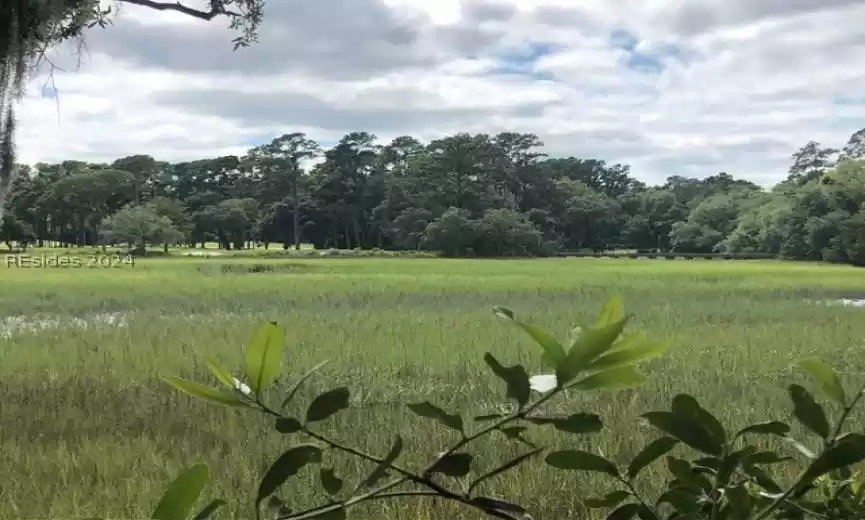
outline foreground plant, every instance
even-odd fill
[[[415,498],[447,499],[499,519],[530,518],[526,509],[511,498],[476,494],[479,485],[514,469],[547,451],[528,440],[529,429],[549,427],[575,435],[600,432],[604,424],[597,414],[581,412],[553,417],[542,413],[542,405],[569,391],[610,390],[639,386],[645,379],[634,365],[664,354],[667,342],[652,342],[641,332],[623,335],[628,318],[618,297],[607,303],[593,325],[575,328],[564,344],[543,328],[520,321],[511,310],[497,306],[496,315],[517,325],[542,348],[542,360],[553,372],[530,377],[522,365],[505,366],[488,352],[483,360],[505,384],[507,397],[513,404],[508,412],[474,417],[472,429],[461,414],[449,412],[428,401],[406,405],[416,415],[434,421],[457,434],[454,443],[418,469],[398,463],[405,441],[397,435],[386,455],[375,455],[335,440],[320,429],[319,424],[350,406],[350,392],[345,386],[326,391],[309,402],[302,417],[282,412],[294,401],[301,386],[322,367],[323,363],[302,376],[288,389],[278,408],[265,401],[263,392],[277,381],[284,353],[284,331],[274,322],[260,329],[247,349],[243,381],[208,359],[207,366],[224,388],[218,389],[176,377],[163,378],[178,390],[222,405],[255,410],[271,418],[273,426],[279,433],[300,435],[309,441],[292,446],[274,461],[261,480],[255,500],[256,515],[266,514],[281,520],[314,518],[341,519],[356,505],[376,500]],[[817,358],[799,362],[842,408],[831,429],[824,410],[803,386],[790,385],[795,418],[823,440],[818,454],[790,436],[790,425],[777,421],[755,424],[730,435],[716,418],[686,394],[675,396],[670,410],[644,413],[642,419],[665,435],[641,450],[625,469],[598,455],[582,450],[559,449],[546,454],[546,464],[564,471],[588,471],[606,474],[620,484],[622,489],[582,502],[588,508],[609,508],[608,520],[713,519],[721,520],[779,518],[864,518],[863,481],[849,467],[865,459],[865,436],[859,433],[840,433],[864,390],[848,398],[834,370]],[[153,518],[157,520],[186,520],[207,479],[207,471],[193,468],[173,483]],[[330,498],[327,503],[292,512],[278,496],[281,486],[307,466],[317,466],[321,487]],[[525,446],[524,452],[465,482],[477,460],[469,450],[479,440],[500,434]],[[797,480],[784,489],[771,475],[768,466],[790,462],[791,457],[747,444],[746,440],[767,436],[776,438],[806,457],[806,467]],[[664,456],[672,478],[659,498],[650,501],[639,489],[638,474]],[[325,451],[372,462],[372,470],[351,485],[323,460]],[[667,455],[680,444],[698,454],[691,460]],[[213,514],[223,502],[214,501],[194,518],[203,519]]]

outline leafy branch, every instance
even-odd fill
[[[326,391],[310,401],[302,418],[282,412],[295,400],[300,389],[324,364],[315,367],[294,382],[278,409],[265,402],[262,393],[277,381],[285,349],[284,332],[275,322],[266,325],[256,333],[245,354],[245,375],[242,381],[209,359],[205,364],[224,388],[214,388],[176,377],[164,377],[165,381],[183,392],[221,405],[258,411],[269,417],[278,433],[303,435],[311,442],[294,445],[275,460],[260,481],[255,503],[257,516],[265,503],[272,516],[280,520],[342,519],[353,506],[374,501],[418,498],[436,498],[452,501],[495,518],[517,520],[528,513],[524,507],[505,499],[475,494],[479,486],[547,452],[526,437],[529,428],[551,426],[561,432],[579,435],[602,431],[603,423],[596,414],[580,412],[564,416],[544,416],[543,405],[571,391],[612,390],[640,385],[645,379],[634,365],[663,355],[669,344],[649,341],[643,333],[622,335],[628,319],[620,299],[614,298],[604,306],[594,325],[575,328],[563,343],[546,330],[519,320],[510,309],[495,307],[495,315],[516,325],[541,348],[541,359],[553,372],[530,376],[522,365],[505,366],[488,352],[483,361],[505,385],[505,396],[516,405],[510,412],[474,417],[479,427],[471,433],[462,414],[449,412],[428,401],[407,404],[410,411],[458,434],[457,440],[419,469],[410,469],[397,462],[405,444],[398,434],[385,456],[379,456],[332,438],[315,426],[350,407],[350,392],[345,386]],[[757,423],[731,433],[690,395],[675,395],[669,409],[643,413],[640,419],[663,434],[639,451],[624,469],[594,452],[561,448],[545,454],[545,464],[562,471],[589,471],[611,477],[620,487],[602,497],[582,500],[584,507],[612,509],[607,519],[659,520],[663,518],[764,520],[774,514],[786,518],[856,518],[865,516],[865,480],[849,468],[865,459],[865,434],[841,432],[865,391],[864,387],[849,399],[835,371],[820,359],[810,358],[798,363],[841,408],[837,421],[830,426],[824,410],[802,385],[789,386],[794,418],[824,441],[818,455],[790,436],[791,426],[779,420]],[[179,477],[169,488],[153,519],[185,520],[208,478],[206,466],[198,465]],[[476,477],[458,490],[446,480],[468,478],[475,460],[468,448],[497,432],[530,448]],[[276,494],[282,485],[308,466],[316,466],[329,502],[292,512]],[[772,438],[793,447],[810,461],[793,485],[783,489],[772,476],[768,468],[793,459],[748,443],[753,437]],[[344,494],[345,481],[322,463],[324,449],[373,463],[373,469]],[[647,467],[663,459],[672,478],[654,501],[640,490],[640,475]],[[196,520],[210,517],[224,503],[215,500],[197,514]],[[690,460],[670,455],[680,445],[699,454]],[[827,500],[813,499],[814,490],[823,490]]]

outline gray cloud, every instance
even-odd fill
[[[534,132],[544,140],[551,155],[571,154],[633,164],[634,175],[653,183],[673,174],[702,176],[724,171],[756,180],[783,178],[791,153],[811,137],[839,147],[862,120],[865,105],[834,106],[833,98],[858,96],[865,86],[865,74],[852,65],[865,58],[865,29],[853,0],[808,1],[804,0],[681,0],[665,5],[637,0],[567,6],[564,2],[539,0],[533,12],[520,11],[512,0],[461,0],[461,21],[438,25],[425,15],[385,5],[383,0],[270,0],[258,44],[233,52],[224,20],[209,23],[155,24],[137,17],[119,18],[113,27],[88,33],[89,56],[77,74],[68,47],[59,63],[69,71],[58,75],[63,128],[58,127],[55,101],[34,96],[21,106],[20,150],[28,162],[50,157],[108,160],[133,153],[149,153],[171,161],[242,151],[253,136],[266,138],[291,127],[329,138],[360,129],[385,137],[407,133],[428,139],[458,131],[495,132],[504,130]],[[640,75],[628,68],[627,52],[610,48],[609,35],[619,28],[634,34],[645,54],[672,44],[687,56],[686,60],[665,59],[665,71]],[[507,62],[538,41],[553,44],[548,57],[509,68]],[[526,74],[540,70],[557,81],[536,81]],[[512,74],[490,75],[490,71],[508,69]]]
[[[422,19],[398,15],[377,0],[321,0],[294,2],[284,1],[267,3],[266,21],[261,28],[260,41],[250,48],[233,51],[226,30],[215,21],[208,24],[186,24],[180,29],[172,25],[154,26],[130,19],[119,19],[117,28],[91,33],[91,46],[107,51],[114,57],[141,66],[193,72],[235,71],[257,73],[297,72],[332,78],[348,78],[376,74],[412,65],[433,65],[439,61],[434,48],[420,44],[420,34],[426,22]]]
[[[861,0],[737,0],[722,2],[710,0],[693,0],[669,6],[666,10],[672,21],[672,27],[683,35],[693,35],[724,26],[746,22],[750,22],[805,13],[821,12],[844,7],[861,4]]]
[[[365,130],[380,134],[398,134],[449,128],[494,115],[510,115],[514,117],[539,117],[542,113],[546,103],[526,103],[512,106],[503,111],[480,108],[415,108],[421,101],[421,93],[408,89],[367,93],[370,98],[380,97],[389,100],[385,106],[367,107],[363,103],[335,105],[308,94],[286,93],[239,94],[229,90],[213,90],[204,92],[178,91],[159,94],[153,100],[163,106],[175,107],[179,110],[221,117],[231,120],[244,127],[253,128],[258,126],[289,125],[320,128],[329,132],[345,132]]]

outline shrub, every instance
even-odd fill
[[[175,377],[164,379],[179,390],[211,402],[261,413],[277,431],[304,439],[276,458],[261,480],[254,503],[258,516],[265,505],[272,519],[345,518],[352,507],[367,501],[411,497],[446,499],[502,519],[530,518],[527,510],[512,498],[474,494],[478,485],[515,468],[530,459],[543,456],[548,465],[563,471],[602,473],[618,484],[618,490],[581,501],[586,508],[610,510],[607,519],[758,520],[771,518],[865,519],[865,479],[851,468],[865,459],[865,434],[842,431],[865,388],[849,395],[832,367],[815,357],[799,361],[799,366],[811,375],[823,392],[839,405],[840,411],[833,421],[806,388],[795,383],[788,388],[795,419],[820,439],[822,447],[816,454],[791,435],[791,425],[774,419],[731,432],[688,394],[675,395],[668,410],[647,411],[641,417],[661,435],[642,449],[624,468],[591,451],[540,447],[525,435],[531,428],[552,428],[575,435],[598,432],[604,427],[600,416],[584,411],[554,416],[543,414],[543,405],[568,392],[632,387],[645,381],[634,365],[661,355],[668,348],[665,342],[651,341],[640,332],[623,335],[628,318],[619,299],[608,301],[593,325],[575,328],[565,343],[542,328],[520,321],[510,309],[496,308],[495,313],[524,331],[537,343],[552,373],[530,376],[521,365],[505,366],[488,352],[483,360],[503,384],[511,409],[502,413],[473,418],[471,429],[466,418],[429,402],[409,403],[407,408],[421,418],[436,422],[458,434],[455,442],[421,468],[409,468],[398,462],[405,440],[397,436],[387,453],[379,456],[335,440],[319,427],[321,422],[349,406],[350,389],[341,386],[323,393],[309,403],[304,417],[296,417],[282,412],[320,365],[297,379],[278,408],[264,401],[262,391],[276,382],[284,352],[284,331],[274,322],[260,329],[246,351],[244,380],[209,361],[206,365],[224,388],[218,389]],[[208,478],[207,465],[195,465],[177,478],[169,487],[152,518],[178,520],[189,518]],[[469,476],[476,461],[470,447],[492,435],[503,435],[526,446],[519,455],[474,478],[466,488],[455,488],[450,479]],[[282,485],[307,466],[316,467],[329,502],[300,511],[289,511],[277,494]],[[352,487],[322,462],[324,449],[373,463],[373,470]],[[651,499],[635,480],[644,469],[664,459],[671,477],[657,498]],[[784,487],[773,478],[771,467],[794,459],[779,452],[781,444],[795,447],[806,467],[795,481]],[[224,503],[215,499],[194,517],[207,519]],[[694,456],[685,459],[668,455],[677,445],[687,447]]]

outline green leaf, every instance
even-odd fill
[[[582,331],[586,329],[586,327],[581,326],[578,326],[571,328],[568,338],[567,345],[570,350],[577,341],[582,333]]]
[[[712,437],[718,446],[725,446],[727,443],[727,436],[723,425],[709,412],[700,406],[696,399],[687,394],[677,394],[672,401],[671,411],[675,414],[690,418],[702,426]]]
[[[362,483],[361,486],[369,487],[373,486],[382,478],[386,475],[391,466],[399,456],[401,454],[403,447],[403,441],[401,437],[397,435],[388,453],[385,457]]]
[[[599,315],[595,325],[596,328],[604,327],[620,321],[625,318],[625,314],[623,302],[621,297],[617,295],[611,298],[603,307]]]
[[[589,508],[595,509],[600,508],[608,508],[615,507],[632,495],[628,491],[618,490],[606,494],[603,498],[591,498],[584,501],[585,505]]]
[[[412,412],[419,416],[433,419],[450,428],[458,431],[464,434],[464,427],[462,417],[457,414],[449,414],[440,408],[426,401],[424,402],[411,404],[407,405]]]
[[[509,427],[501,427],[496,430],[505,435],[508,439],[515,440],[531,448],[536,448],[535,444],[524,437],[524,433],[528,430],[523,426],[511,426]]]
[[[666,457],[669,472],[681,482],[687,486],[702,489],[708,492],[712,486],[708,480],[700,474],[694,471],[690,463],[686,460],[670,456]]]
[[[746,518],[750,518],[754,505],[754,501],[747,489],[742,485],[728,487],[725,491],[726,498],[731,510],[731,515],[733,519]]]
[[[282,361],[284,350],[285,334],[282,328],[275,322],[271,322],[260,328],[253,338],[246,352],[246,372],[250,387],[257,393],[273,383],[277,378]]]
[[[661,356],[670,346],[669,342],[654,342],[641,344],[633,347],[621,349],[613,350],[601,356],[587,366],[587,371],[602,371],[621,367],[631,365]]]
[[[275,422],[275,429],[279,432],[285,434],[290,434],[295,433],[299,431],[303,428],[302,424],[297,419],[289,417],[279,417]]]
[[[627,475],[629,480],[633,480],[643,469],[671,451],[677,445],[679,441],[669,437],[662,437],[652,442],[637,454],[631,462],[628,468]]]
[[[633,503],[628,503],[619,507],[610,513],[606,518],[606,520],[631,520],[634,516],[638,514],[641,508],[639,504]]]
[[[720,471],[722,464],[722,460],[718,458],[709,456],[711,457],[700,457],[693,460],[692,462],[695,469],[696,470],[708,469],[707,473],[711,473],[715,472]]]
[[[782,492],[782,489],[778,483],[763,469],[751,464],[746,464],[742,466],[744,472],[755,480],[757,484],[766,490],[771,493],[778,493]]]
[[[196,464],[182,473],[171,483],[158,504],[151,518],[155,520],[185,520],[195,504],[209,479],[209,467],[205,464]]]
[[[530,458],[535,456],[543,451],[543,449],[534,449],[532,451],[522,454],[507,462],[489,471],[472,482],[467,491],[469,495],[477,486],[483,482],[509,470],[517,466]]]
[[[510,320],[515,320],[515,313],[511,309],[501,306],[493,306],[493,312],[499,317]]]
[[[212,360],[208,359],[204,361],[207,367],[220,382],[228,388],[235,389],[235,378],[226,370]]]
[[[342,410],[348,408],[350,395],[349,390],[345,387],[341,387],[324,393],[314,399],[307,409],[306,418],[307,422],[315,422],[322,421]]]
[[[733,452],[724,458],[715,478],[719,488],[723,489],[727,487],[734,472],[744,463],[750,461],[750,456],[756,452],[755,446],[748,446],[740,450]]]
[[[545,459],[548,464],[559,469],[568,470],[580,470],[604,473],[615,477],[619,477],[619,472],[615,465],[609,461],[597,455],[583,451],[575,450],[563,450],[551,453]]]
[[[282,517],[287,516],[291,513],[291,511],[280,498],[275,495],[271,495],[268,499],[267,506],[267,510],[274,515],[278,517]]]
[[[640,520],[660,520],[656,513],[646,505],[640,504],[638,509],[637,515]]]
[[[621,333],[628,319],[626,317],[616,322],[599,328],[590,329],[583,332],[567,354],[563,362],[558,365],[556,374],[562,386],[569,382],[582,372],[586,370],[588,365],[601,355],[608,351]]]
[[[644,344],[651,343],[644,331],[638,331],[633,333],[623,336],[613,343],[608,352],[614,352],[634,348]]]
[[[310,444],[301,444],[286,451],[275,461],[265,474],[260,483],[256,500],[256,506],[276,491],[290,477],[296,474],[308,464],[320,462],[322,453],[320,447]]]
[[[626,366],[602,372],[596,373],[573,384],[568,387],[586,391],[589,390],[608,390],[630,388],[641,385],[646,380],[645,376],[641,374],[632,366]]]
[[[695,512],[700,509],[699,496],[690,492],[685,488],[675,488],[667,491],[660,496],[657,501],[658,504],[667,503],[673,506],[678,512],[683,513]]]
[[[791,445],[801,454],[807,458],[812,460],[816,459],[815,453],[809,448],[794,438],[790,437],[785,437],[784,441]]]
[[[575,413],[563,419],[555,419],[553,422],[554,427],[560,431],[576,434],[595,433],[601,431],[603,427],[603,423],[597,414],[587,413]]]
[[[846,435],[839,440],[832,446],[827,449],[809,466],[800,482],[808,483],[814,479],[820,476],[835,470],[851,466],[865,460],[865,434],[855,433],[851,433]]]
[[[783,437],[790,433],[790,426],[785,423],[778,421],[771,421],[769,422],[761,423],[749,426],[739,431],[736,435],[737,438],[746,434],[759,434],[774,435]]]
[[[493,414],[488,414],[475,417],[473,420],[477,422],[485,422],[500,419],[506,416],[502,413],[495,413]]]
[[[798,363],[800,367],[808,372],[817,380],[824,392],[837,402],[843,405],[846,405],[846,399],[845,392],[836,371],[821,359],[816,357],[801,359]]]
[[[334,469],[330,468],[321,468],[319,472],[320,479],[323,488],[327,494],[332,496],[338,494],[343,487],[343,480],[336,476]]]
[[[770,451],[761,451],[749,455],[744,463],[751,464],[773,464],[793,460],[792,457],[786,457]]]
[[[494,313],[498,316],[510,320],[518,326],[531,337],[534,342],[541,346],[544,351],[543,359],[555,369],[565,358],[566,354],[564,348],[552,334],[540,327],[522,322],[516,319],[515,314],[509,309],[502,307],[494,307]]]
[[[490,353],[486,353],[484,359],[496,375],[506,383],[507,387],[507,397],[514,399],[521,407],[528,403],[530,396],[530,391],[529,376],[522,365],[517,365],[509,367],[502,366]]]
[[[346,510],[342,507],[335,509],[331,510],[325,513],[318,514],[315,518],[318,520],[344,520],[347,518],[347,514]]]
[[[647,412],[642,415],[650,424],[668,435],[701,452],[718,457],[722,455],[722,448],[715,440],[708,431],[690,417],[685,417],[666,411]]]
[[[829,426],[824,410],[814,399],[808,391],[803,387],[797,384],[789,385],[789,393],[794,405],[794,415],[806,428],[825,439],[830,435]]]
[[[454,477],[464,477],[469,473],[473,456],[466,453],[454,453],[445,456],[437,461],[430,471],[430,473],[441,473],[447,476]]]
[[[285,408],[293,399],[297,392],[306,381],[326,364],[328,363],[328,361],[324,361],[316,365],[301,377],[293,386],[282,403],[281,408]]]
[[[250,407],[250,404],[245,401],[240,400],[236,395],[217,390],[203,385],[174,376],[162,376],[161,378],[170,385],[192,396],[207,400],[221,405],[233,407]]]
[[[196,515],[192,520],[205,520],[211,517],[218,509],[227,503],[223,500],[219,499],[215,499],[200,511]]]
[[[514,513],[522,515],[528,512],[527,510],[521,506],[499,499],[490,497],[481,496],[470,499],[470,502],[476,507],[488,512],[495,512]]]
[[[557,368],[563,361],[566,355],[564,348],[552,334],[541,327],[517,321],[514,322],[529,335],[535,343],[542,347],[547,360],[552,366]]]
[[[550,424],[560,431],[576,434],[595,433],[601,431],[603,427],[603,423],[597,414],[585,413],[576,413],[564,418],[527,417],[526,420],[537,425],[546,425]]]

